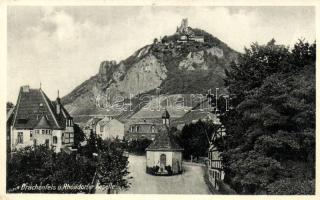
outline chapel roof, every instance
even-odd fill
[[[168,127],[167,126],[163,126],[162,130],[157,134],[153,142],[147,147],[146,151],[183,151],[183,149],[180,145],[176,143],[171,135]]]

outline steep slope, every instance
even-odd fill
[[[160,42],[156,38],[153,44],[147,45],[136,51],[133,55],[118,63],[114,61],[103,61],[100,65],[99,72],[76,88],[62,99],[65,106],[73,116],[90,115],[117,115],[121,114],[122,118],[127,118],[142,109],[138,106],[141,95],[155,95],[160,92],[163,95],[178,94],[204,94],[208,89],[217,87],[222,88],[225,75],[225,71],[231,61],[236,61],[239,54],[230,48],[224,43],[203,30],[187,27],[190,35],[180,31],[170,36],[164,36]],[[151,96],[148,101],[144,99],[145,104],[152,100]],[[192,38],[200,38],[199,41]],[[127,108],[131,105],[131,109]]]

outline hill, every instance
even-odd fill
[[[98,73],[77,87],[70,93],[62,98],[62,102],[71,114],[76,117],[86,115],[109,115],[120,116],[125,119],[131,117],[143,107],[140,104],[146,105],[154,97],[158,95],[189,94],[205,94],[208,89],[218,87],[223,89],[225,75],[225,71],[232,61],[236,61],[239,53],[233,50],[226,44],[210,34],[203,30],[192,28],[182,24],[173,35],[165,36],[160,40],[155,39],[152,44],[148,44],[138,50],[126,59],[119,62],[111,61],[102,61]],[[141,101],[141,97],[145,97],[149,97]]]

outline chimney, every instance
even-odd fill
[[[56,101],[56,113],[59,115],[61,111],[61,104],[59,96],[59,89],[58,91],[58,95]]]
[[[27,91],[28,93],[30,89],[29,85],[26,85],[22,86],[22,91],[27,93]]]

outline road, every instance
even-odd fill
[[[203,175],[203,170],[201,166],[194,165],[183,163],[184,173],[180,175],[170,176],[156,176],[150,175],[145,172],[146,168],[146,160],[145,156],[139,156],[129,155],[129,168],[130,176],[134,177],[130,181],[132,186],[126,191],[121,191],[120,194],[211,194],[204,180]]]

